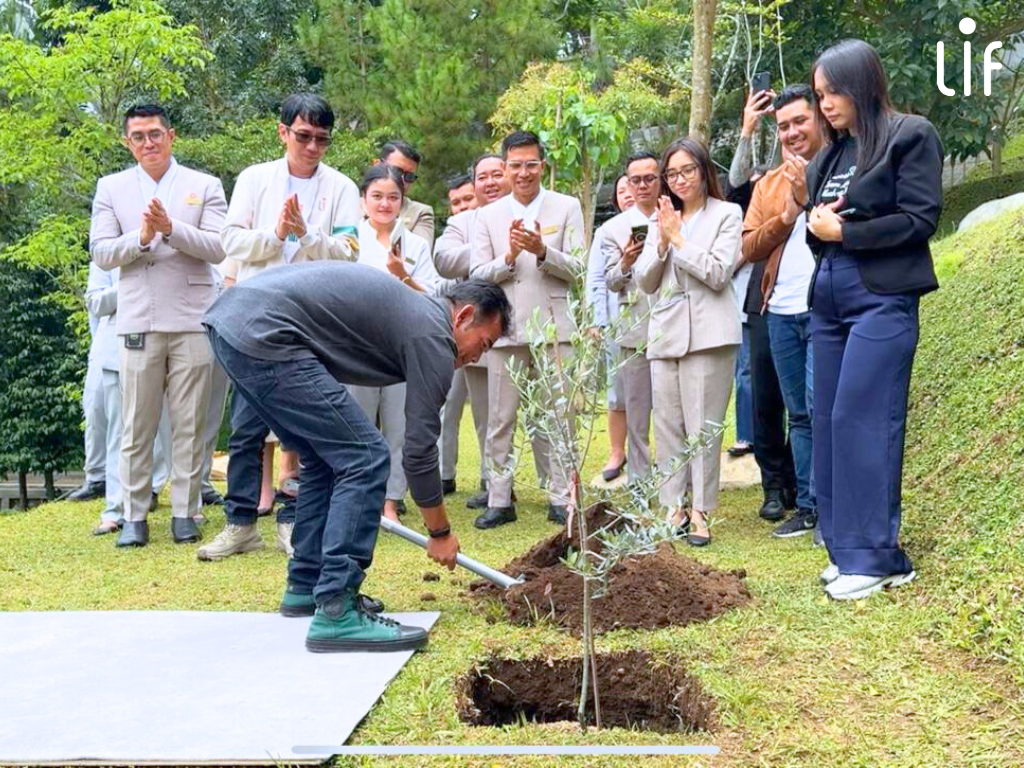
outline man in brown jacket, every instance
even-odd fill
[[[761,311],[766,316],[772,354],[789,419],[789,433],[797,479],[797,510],[793,516],[775,529],[774,536],[791,537],[813,532],[817,522],[812,465],[811,419],[813,395],[812,374],[813,369],[808,293],[815,263],[806,241],[806,212],[796,201],[796,197],[806,198],[805,168],[821,148],[823,141],[810,87],[797,84],[786,87],[773,102],[784,159],[783,165],[766,173],[756,186],[744,223],[742,249],[744,261],[752,262],[768,259],[762,282],[763,304]]]

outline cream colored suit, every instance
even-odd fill
[[[492,475],[489,492],[490,507],[508,507],[511,503],[512,482],[510,461],[519,397],[508,372],[509,361],[515,359],[527,366],[531,365],[528,343],[528,322],[536,307],[545,321],[553,317],[561,355],[571,355],[569,341],[572,329],[567,310],[567,297],[570,284],[579,278],[584,268],[584,226],[580,202],[574,198],[548,190],[544,192],[536,218],[547,252],[543,260],[526,251],[520,253],[512,269],[504,260],[509,251],[509,229],[515,216],[510,195],[478,210],[471,260],[471,276],[500,285],[511,303],[512,325],[509,335],[499,340],[489,354],[489,397],[491,410],[488,427],[488,453],[495,466],[506,470]],[[550,445],[539,437],[534,443],[535,458],[548,465],[549,497],[553,504],[565,505],[568,489],[567,468],[550,459]]]
[[[646,476],[650,468],[650,426],[652,406],[652,389],[650,365],[644,350],[648,337],[649,314],[653,303],[651,297],[641,292],[630,269],[624,274],[620,262],[624,251],[630,241],[633,226],[646,224],[650,229],[652,222],[634,207],[615,216],[602,226],[601,251],[604,257],[606,283],[608,290],[616,293],[619,312],[617,336],[615,340],[619,347],[622,361],[618,374],[620,378],[626,414],[629,450],[628,470],[630,479]]]
[[[658,253],[659,236],[656,225],[649,231],[646,246],[634,270],[638,285],[657,299],[650,318],[647,355],[651,362],[655,432],[660,470],[668,470],[674,457],[682,451],[688,437],[704,429],[708,421],[723,424],[731,392],[736,353],[742,338],[731,279],[741,250],[742,214],[737,205],[709,197],[703,210],[696,214],[684,228],[684,245],[680,248],[670,247],[662,257]],[[692,477],[694,508],[705,513],[717,508],[721,443],[721,435],[705,454],[693,458],[689,470],[677,472],[660,489],[661,504],[670,509],[682,506],[689,473]]]
[[[428,247],[433,248],[435,237],[434,212],[430,206],[407,198],[403,198],[403,203],[399,213],[399,218],[406,229],[426,240]]]
[[[120,345],[119,373],[122,392],[122,437],[120,467],[125,517],[130,523],[146,520],[151,497],[154,443],[166,394],[171,433],[171,501],[173,517],[185,518],[198,508],[203,454],[203,422],[208,406],[213,359],[200,319],[216,296],[212,266],[225,258],[219,236],[227,207],[220,180],[173,162],[156,194],[173,222],[168,238],[159,233],[145,248],[139,243],[142,214],[153,198],[145,185],[151,182],[139,166],[99,179],[94,199],[90,232],[90,254],[95,264],[106,271],[119,267],[117,329]],[[142,348],[125,348],[128,333]]]

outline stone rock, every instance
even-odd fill
[[[1024,207],[1024,191],[1002,198],[987,202],[974,209],[964,217],[958,225],[957,232],[963,232],[983,222],[996,217],[1008,211]]]

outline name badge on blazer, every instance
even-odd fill
[[[558,225],[550,225],[541,229],[542,236],[550,235],[557,233],[559,229]]]
[[[198,193],[194,192],[190,192],[185,198],[185,204],[191,206],[198,206],[202,204],[202,201]]]

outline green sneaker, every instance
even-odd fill
[[[279,607],[279,612],[286,617],[308,617],[314,615],[316,607],[312,593],[301,593],[293,591],[293,587],[288,585],[282,597]]]
[[[346,592],[332,598],[316,608],[315,614],[307,635],[306,648],[312,652],[385,652],[415,650],[424,646],[428,637],[427,631],[421,628],[401,625],[397,622],[366,611],[353,592]]]

